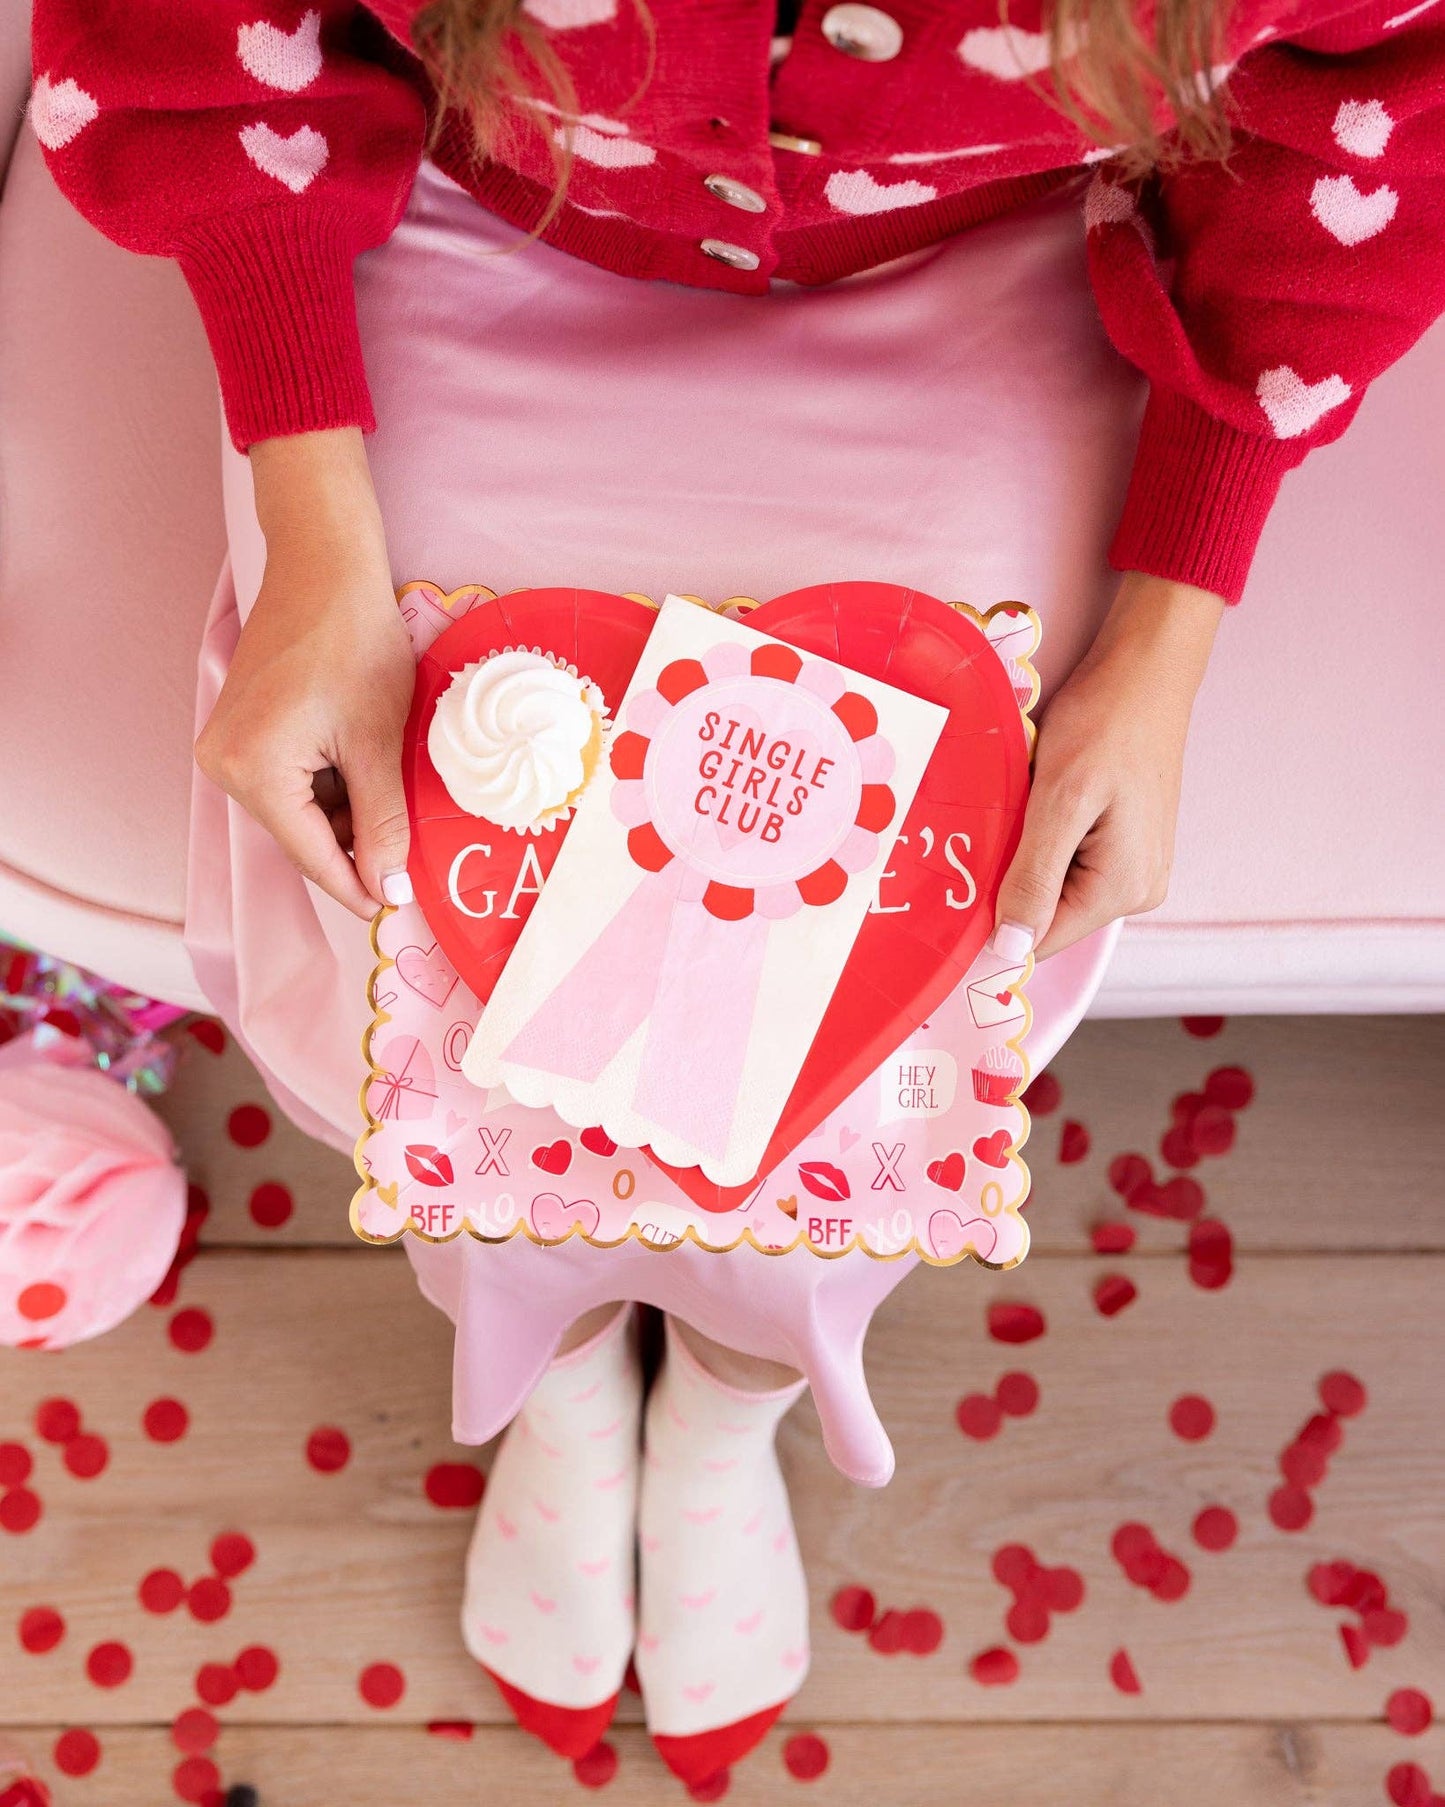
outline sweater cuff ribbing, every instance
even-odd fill
[[[1113,566],[1193,585],[1235,603],[1242,594],[1258,541],[1284,475],[1301,461],[1308,447],[1239,431],[1210,415],[1180,394],[1154,387],[1148,399],[1126,501],[1109,556]]]
[[[215,361],[231,439],[241,452],[260,439],[337,427],[358,426],[369,432],[375,425],[358,334],[352,268],[355,253],[346,222],[329,214],[277,207],[212,218],[190,227],[174,252],[197,303]]]

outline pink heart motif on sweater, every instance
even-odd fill
[[[600,1220],[600,1209],[593,1201],[584,1199],[566,1203],[557,1193],[544,1193],[533,1199],[530,1214],[533,1229],[543,1241],[560,1241],[579,1225],[586,1236],[594,1235]]]
[[[325,166],[330,156],[326,137],[305,124],[288,136],[279,135],[267,124],[259,122],[241,128],[239,135],[243,150],[254,166],[298,195],[306,190]]]
[[[320,40],[321,15],[313,8],[305,13],[295,30],[289,33],[266,21],[243,25],[237,31],[237,57],[250,75],[264,85],[280,92],[296,95],[307,87],[321,74],[323,62]]]
[[[397,975],[401,982],[430,1005],[439,1010],[443,1008],[458,983],[458,975],[434,942],[429,949],[411,943],[398,951],[395,964]]]

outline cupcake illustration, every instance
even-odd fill
[[[972,1080],[975,1099],[981,1103],[997,1106],[1005,1106],[1012,1102],[1022,1084],[1024,1073],[1023,1062],[1008,1048],[996,1047],[985,1051],[972,1069]]]

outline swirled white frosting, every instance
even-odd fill
[[[526,832],[565,806],[581,789],[588,775],[586,754],[597,732],[601,699],[594,688],[537,653],[513,649],[460,669],[438,702],[428,732],[429,755],[450,796],[461,809],[506,829]]]

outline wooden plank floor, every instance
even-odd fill
[[[923,1271],[892,1297],[876,1321],[868,1352],[875,1395],[898,1448],[899,1476],[882,1494],[853,1490],[827,1467],[806,1402],[785,1425],[784,1450],[814,1592],[814,1669],[785,1726],[734,1778],[729,1800],[960,1803],[967,1807],[1360,1807],[1387,1800],[1386,1773],[1414,1761],[1445,1795],[1445,1736],[1402,1737],[1383,1723],[1386,1699],[1403,1686],[1445,1695],[1445,1433],[1438,1399],[1445,1345],[1445,1021],[1239,1019],[1201,1040],[1171,1022],[1087,1025],[1056,1065],[1063,1098],[1035,1122],[1034,1256],[1015,1275]],[[350,1166],[279,1119],[254,1147],[228,1139],[230,1111],[265,1096],[242,1059],[186,1040],[186,1059],[165,1108],[211,1206],[201,1254],[182,1274],[179,1296],[89,1348],[0,1360],[0,1434],[30,1447],[43,1513],[33,1531],[0,1537],[0,1733],[33,1754],[62,1807],[160,1807],[179,1756],[165,1728],[195,1697],[197,1670],[259,1643],[278,1655],[280,1679],[219,1709],[222,1776],[255,1783],[266,1807],[390,1807],[393,1801],[551,1803],[583,1792],[567,1769],[513,1732],[456,1637],[459,1574],[471,1513],[432,1506],[423,1484],[433,1463],[479,1461],[448,1438],[449,1326],[417,1297],[404,1255],[356,1246],[345,1224]],[[1106,1178],[1112,1157],[1136,1149],[1167,1174],[1158,1146],[1173,1099],[1222,1064],[1246,1067],[1258,1088],[1231,1151],[1192,1170],[1236,1240],[1234,1278],[1217,1292],[1191,1284],[1182,1255],[1186,1227],[1127,1211]],[[1319,1377],[1343,1367],[1368,1386],[1302,1531],[1277,1530],[1267,1511],[1279,1454],[1314,1410]],[[1351,1670],[1333,1610],[1307,1592],[1310,1565],[1339,1558],[1377,1572],[1410,1622],[1404,1639]],[[1036,1644],[1010,1639],[992,1554],[1011,1541],[1083,1576],[1086,1600]],[[241,1530],[257,1551],[219,1620],[145,1612],[135,1590],[155,1567],[203,1576],[216,1535]],[[856,1582],[889,1607],[931,1607],[946,1629],[934,1656],[882,1655],[831,1622],[832,1593]],[[1185,1597],[1167,1605],[1129,1583],[1110,1550],[1114,1532],[1142,1521],[1191,1571]],[[1012,1368],[1038,1380],[1039,1410],[983,1443],[960,1434],[953,1406]],[[78,1479],[35,1433],[35,1407],[54,1396],[73,1398],[110,1453],[99,1477]],[[623,1725],[606,1797],[621,1806],[679,1798],[634,1724]],[[989,1338],[985,1310],[992,1299],[1026,1300],[1044,1312],[1046,1334],[1019,1348]],[[57,1776],[51,1750],[65,1726],[93,1731],[102,1759],[85,1778]],[[1169,1428],[1169,1404],[1184,1392],[1208,1397],[1218,1422],[1205,1441],[1184,1443]],[[360,1671],[383,1660],[404,1671],[405,1696],[384,1714],[360,1700]],[[820,1780],[793,1781],[781,1753],[804,1730],[824,1739],[832,1758]],[[1190,1532],[1200,1508],[1217,1503],[1238,1516],[1235,1547],[1211,1555]],[[40,1605],[62,1613],[66,1635],[41,1656],[21,1649],[21,1616]],[[1127,1257],[1093,1255],[1088,1230],[1101,1218],[1128,1219],[1142,1234]],[[88,1652],[123,1642],[134,1663],[124,1684],[101,1689],[87,1678]],[[974,1655],[1002,1645],[1019,1656],[1018,1682],[984,1689],[970,1675]],[[307,1438],[322,1425],[345,1432],[351,1457],[337,1473],[308,1463]],[[180,1400],[189,1418],[177,1442],[153,1442],[142,1420],[155,1399]],[[1131,1276],[1139,1297],[1115,1318],[1099,1315],[1091,1291],[1105,1272]],[[204,1310],[215,1330],[205,1349],[185,1354],[167,1333],[177,1310]],[[1110,1681],[1110,1658],[1127,1650],[1143,1692],[1125,1696]],[[1058,1162],[1066,1120],[1087,1129],[1087,1158]],[[432,1721],[466,1721],[470,1739],[426,1735]]]

